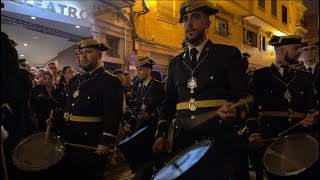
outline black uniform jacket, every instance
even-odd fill
[[[197,101],[206,100],[224,99],[228,101],[235,101],[247,95],[247,86],[245,82],[245,72],[243,63],[240,52],[237,48],[230,46],[218,44],[213,44],[209,39],[203,49],[200,55],[198,62],[191,61],[188,50],[178,55],[171,60],[168,70],[168,79],[166,96],[166,100],[160,113],[158,128],[159,132],[166,131],[168,123],[170,123],[175,116],[179,124],[184,124],[184,118],[189,118],[194,115],[218,108],[219,107],[197,108],[194,112],[189,109],[177,110],[176,107],[178,103],[187,102],[192,98]],[[195,89],[194,93],[190,93],[190,90],[187,86],[188,81],[191,77],[191,70],[194,70],[194,76],[197,80],[197,86]],[[214,120],[208,124],[204,124],[199,130],[202,135],[206,134],[206,129],[209,133],[213,132],[212,127],[216,125],[219,122]]]
[[[105,145],[115,142],[119,124],[122,117],[122,104],[123,92],[121,84],[118,78],[104,71],[103,67],[100,67],[91,74],[85,73],[79,74],[72,78],[67,85],[66,102],[65,112],[70,116],[70,118],[66,117],[67,124],[65,132],[67,140],[72,143],[84,144],[94,146],[101,144]],[[80,116],[89,120],[93,117],[102,117],[102,122],[79,122],[71,120],[72,116]],[[75,93],[78,88],[79,94]]]
[[[282,84],[283,78],[273,63],[271,66],[259,69],[255,71],[250,82],[250,88],[251,92],[254,96],[255,100],[255,108],[257,112],[259,108],[262,113],[260,120],[262,128],[262,132],[265,138],[270,138],[274,137],[279,133],[292,125],[302,118],[289,118],[289,111],[293,112],[306,113],[310,110],[315,108],[316,103],[312,83],[312,77],[308,72],[291,68],[288,82],[286,83],[290,92],[291,96],[291,103],[285,98],[284,93],[287,89],[286,85],[283,82]],[[288,112],[288,117],[271,117],[266,113],[267,111]]]

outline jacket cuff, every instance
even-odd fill
[[[168,131],[169,124],[168,124],[167,120],[160,120],[157,125],[157,130],[155,136],[156,138],[162,136],[166,136]]]
[[[115,135],[110,133],[104,132],[103,132],[100,139],[100,143],[101,145],[105,145],[114,144],[116,140],[118,137]]]

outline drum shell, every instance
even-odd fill
[[[176,178],[174,179],[179,180],[185,180],[206,179],[228,179],[229,176],[231,176],[232,172],[230,171],[231,165],[230,161],[224,157],[220,156],[221,154],[221,148],[220,150],[215,148],[216,146],[212,144],[212,141],[208,140],[203,140],[198,142],[200,143],[204,141],[210,141],[211,144],[209,148],[199,160],[187,170],[185,171]],[[171,161],[178,157],[182,157],[184,156],[180,154],[186,153],[185,151],[196,144],[198,143],[195,143],[187,148],[183,151],[171,159]],[[157,178],[158,173],[163,169],[159,169],[152,178],[154,180],[161,180]],[[165,166],[170,165],[171,167],[173,163],[169,161]]]
[[[277,141],[273,142],[270,146],[268,146],[264,154],[263,159],[264,166],[270,179],[307,179],[319,179],[319,159],[318,161],[319,153],[319,145],[317,141],[312,137],[308,135],[302,134],[295,134],[293,135],[289,135],[284,137],[280,137]],[[293,164],[296,166],[299,166],[299,168],[293,169],[288,168],[293,166],[290,165]],[[281,165],[287,169],[286,171],[278,168]]]
[[[62,142],[56,137],[48,136],[48,146],[34,146],[38,144],[42,145],[45,143],[46,133],[42,132],[40,133],[33,134],[21,140],[15,147],[12,153],[13,164],[23,172],[27,172],[24,174],[31,174],[29,175],[38,174],[45,174],[51,170],[49,169],[54,169],[58,163],[62,160],[65,154],[65,148]],[[45,158],[45,162],[46,161],[50,161],[45,163],[44,165],[40,158]],[[48,155],[52,155],[52,157],[48,160]],[[31,164],[34,163],[38,163],[41,162],[40,164]],[[32,159],[25,159],[25,157],[30,158]],[[21,154],[25,151],[25,155]],[[34,162],[30,161],[34,158]],[[47,152],[46,149],[50,149]],[[27,166],[29,162],[30,166]],[[31,155],[33,157],[30,157],[30,153]],[[41,142],[38,141],[41,140]]]
[[[132,171],[135,171],[143,166],[148,162],[152,160],[152,147],[154,143],[154,134],[152,134],[152,132],[149,127],[144,127],[146,128],[143,128],[139,131],[136,132],[139,134],[134,134],[131,136],[122,141],[118,144],[118,148],[119,148],[121,152],[127,160]]]

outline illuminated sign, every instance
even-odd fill
[[[89,16],[88,15],[88,11],[75,7],[75,4],[71,4],[72,1],[54,1],[36,0],[10,0],[17,3],[24,4],[25,6],[29,6],[31,7],[40,9],[44,11],[60,14],[74,18],[82,19],[84,20],[88,20]]]

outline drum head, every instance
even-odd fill
[[[38,171],[46,169],[60,161],[63,157],[65,153],[64,145],[60,141],[59,139],[49,136],[49,141],[45,144],[46,133],[40,133],[34,134],[22,140],[15,148],[13,152],[13,159],[14,165],[21,169],[25,171]]]
[[[204,156],[209,149],[213,143],[209,140],[203,140],[194,144],[187,148],[177,155],[172,159],[162,168],[156,173],[153,177],[154,180],[175,179],[177,178],[192,167],[194,165]]]
[[[149,127],[147,126],[143,128],[142,128],[130,136],[123,140],[124,141],[119,142],[119,145],[123,144],[135,137],[143,131],[147,129]]]
[[[271,144],[268,148],[264,155],[263,160],[264,165],[267,170],[271,173],[275,175],[282,176],[287,176],[296,175],[311,167],[318,158],[319,154],[319,144],[315,139],[307,135],[297,134],[295,135],[291,135],[279,138],[279,139]]]

